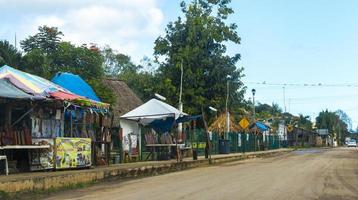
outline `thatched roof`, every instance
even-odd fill
[[[210,131],[221,134],[226,132],[226,113],[222,113],[209,127],[209,131]],[[230,115],[230,131],[233,132],[237,132],[241,130],[241,128],[235,123],[234,116],[232,115]]]
[[[114,115],[114,126],[117,126],[119,122],[119,117],[124,114],[143,104],[142,100],[138,98],[138,97],[128,86],[124,81],[112,79],[106,79],[105,78],[104,83],[112,89],[114,93],[115,97],[115,102],[111,105],[112,111]]]

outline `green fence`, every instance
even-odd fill
[[[258,151],[277,149],[280,148],[280,143],[278,135],[265,135],[265,136],[248,133],[228,133],[228,137],[230,149],[230,153],[238,153]],[[206,134],[204,130],[197,130],[187,133],[188,143],[190,143],[193,149],[197,149],[198,155],[205,155],[206,138]],[[219,134],[212,133],[211,138],[209,135],[212,146],[211,151],[211,155],[219,154],[219,142],[220,138]]]
[[[230,149],[230,153],[240,153],[258,151],[277,149],[281,147],[279,139],[277,135],[266,135],[264,138],[262,135],[258,135],[249,133],[236,133],[232,132],[227,135],[229,142]],[[186,131],[186,138],[185,142],[187,146],[191,146],[195,150],[196,150],[199,157],[205,155],[205,151],[207,136],[204,130],[199,129],[192,131]],[[220,135],[216,133],[213,133],[209,136],[211,144],[211,155],[219,154],[219,140],[221,139]],[[147,148],[145,148],[144,134],[142,134],[142,153],[141,160],[145,160],[148,156],[149,152]]]

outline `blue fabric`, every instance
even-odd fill
[[[176,123],[182,123],[192,121],[197,120],[197,119],[202,117],[202,115],[197,115],[195,116],[187,116],[179,117],[176,121]]]
[[[267,131],[269,129],[268,126],[260,122],[256,122],[256,126],[262,131]]]
[[[153,128],[156,132],[160,133],[164,133],[169,131],[171,130],[173,126],[175,121],[173,117],[169,117],[165,119],[159,119],[155,120],[148,125]]]
[[[100,102],[101,101],[90,86],[79,76],[71,73],[63,72],[59,72],[53,77],[52,82],[63,87],[64,88],[78,95],[86,97],[92,100]]]

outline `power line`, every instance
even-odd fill
[[[242,82],[245,84],[263,85],[269,86],[273,86],[288,87],[288,86],[295,87],[358,87],[358,84],[354,83],[352,84],[348,83],[340,84],[333,84],[315,83],[275,83],[263,81],[264,82]]]

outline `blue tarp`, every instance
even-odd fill
[[[257,122],[253,124],[249,127],[252,128],[256,126],[260,131],[265,131],[269,130],[270,127],[260,122]]]
[[[79,76],[71,73],[63,72],[59,72],[53,77],[52,82],[59,85],[75,94],[100,102],[101,101],[95,93],[93,89]]]

